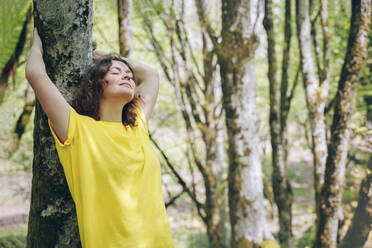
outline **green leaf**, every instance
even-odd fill
[[[0,9],[0,71],[2,71],[4,67],[14,52],[27,14],[27,11],[30,6],[32,2],[31,0],[1,0]]]

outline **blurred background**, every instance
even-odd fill
[[[148,128],[162,166],[163,193],[173,235],[177,248],[190,247],[212,247],[206,223],[200,216],[207,216],[207,210],[200,209],[196,202],[205,202],[210,191],[206,182],[208,171],[200,168],[211,168],[217,191],[216,203],[224,245],[228,247],[231,231],[228,200],[229,136],[226,125],[221,84],[220,66],[212,48],[215,43],[204,27],[209,26],[215,34],[217,43],[221,41],[221,1],[170,0],[142,0],[130,4],[130,32],[129,57],[159,69],[161,79],[158,101]],[[26,239],[30,206],[33,154],[33,140],[35,97],[32,89],[25,79],[25,64],[29,51],[29,40],[33,27],[32,2],[27,0],[1,0],[0,7],[0,236],[0,247],[26,247]],[[309,115],[304,80],[301,73],[301,60],[298,37],[296,30],[296,2],[273,0],[271,4],[272,34],[275,39],[277,79],[283,85],[283,54],[288,54],[290,58],[287,63],[287,88],[284,95],[290,98],[290,110],[288,107],[284,144],[286,153],[284,178],[291,186],[293,200],[291,204],[291,245],[295,247],[312,247],[316,237],[316,206],[314,186],[314,145],[312,141],[312,121]],[[262,0],[254,12],[257,17],[254,29],[259,42],[253,59],[256,88],[253,98],[256,102],[259,169],[264,173],[256,188],[263,188],[263,205],[266,222],[265,233],[270,233],[275,242],[269,242],[266,247],[277,247],[280,242],[280,218],[272,183],[273,171],[273,144],[271,138],[270,97],[273,93],[270,89],[269,71],[268,30],[263,27],[264,5]],[[372,59],[371,35],[369,35],[368,54],[361,71],[355,97],[355,109],[352,114],[345,169],[345,179],[337,235],[340,243],[351,225],[353,216],[358,204],[358,196],[362,181],[370,172],[367,164],[372,148],[368,140],[372,131],[367,125],[367,111],[372,109],[372,85],[371,81]],[[336,94],[347,49],[352,10],[351,1],[327,0],[329,39],[329,65],[324,66],[324,25],[320,16],[321,1],[311,1],[310,19],[314,64],[317,80],[322,81],[322,72],[329,70],[329,91],[325,101],[324,120],[326,128],[326,140],[330,141]],[[94,0],[93,21],[93,39],[98,50],[121,53],[119,35],[118,0]],[[285,15],[288,2],[291,7],[291,18],[287,20]],[[285,30],[286,25],[291,25],[292,35],[286,37]],[[364,247],[372,247],[372,236],[365,242]],[[202,10],[208,26],[200,23]],[[192,193],[188,193],[182,182],[186,184]],[[291,48],[288,52],[285,48],[289,41]],[[186,121],[185,114],[189,115],[191,122]],[[211,144],[215,147],[214,152],[209,151]],[[207,86],[208,76],[213,83]],[[242,126],[249,118],[242,118]],[[203,131],[204,127],[215,132]],[[207,113],[214,115],[210,120]]]

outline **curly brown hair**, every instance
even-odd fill
[[[99,111],[100,105],[100,101],[103,91],[102,83],[104,83],[104,78],[106,74],[109,70],[112,64],[113,60],[122,62],[128,66],[131,71],[133,75],[133,79],[135,82],[135,75],[133,70],[127,61],[123,59],[117,54],[109,54],[95,63],[88,71],[83,77],[80,83],[80,89],[72,103],[73,106],[79,114],[84,115],[90,116],[96,120],[100,120]],[[138,113],[137,111],[139,104],[143,102],[141,95],[135,94],[132,100],[125,105],[122,110],[122,122],[124,126],[135,126],[138,124],[136,122]]]

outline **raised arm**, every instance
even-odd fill
[[[154,108],[157,99],[159,88],[159,75],[157,70],[147,65],[133,60],[134,59],[124,58],[128,62],[134,71],[135,76],[136,80],[136,91],[143,97],[144,103],[143,109],[146,117],[146,121],[148,121]],[[108,54],[106,53],[95,50],[93,53],[93,59],[96,61]]]
[[[129,63],[132,67],[134,71],[136,79],[137,87],[137,92],[143,97],[144,103],[144,110],[146,118],[146,121],[148,121],[154,108],[157,99],[159,88],[159,75],[157,70],[149,66],[142,63],[137,62],[131,59],[126,58]]]
[[[31,39],[31,50],[26,66],[26,77],[33,89],[37,98],[39,101],[44,111],[50,120],[52,126],[56,134],[63,144],[67,138],[68,130],[69,116],[70,112],[68,103],[47,75],[42,55],[43,53],[42,43],[36,29],[33,32]]]

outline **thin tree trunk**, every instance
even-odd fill
[[[301,58],[301,64],[304,88],[305,88],[307,106],[309,114],[311,132],[313,160],[314,176],[314,181],[317,216],[319,216],[320,192],[324,183],[325,163],[326,165],[327,153],[326,125],[324,115],[324,111],[328,94],[328,79],[323,81],[321,85],[316,76],[314,63],[312,55],[312,50],[310,30],[309,7],[307,1],[300,0],[296,0],[296,14],[297,32]]]
[[[119,35],[120,54],[125,57],[129,57],[132,53],[132,37],[131,20],[132,4],[132,0],[117,0],[118,10]]]
[[[343,190],[345,171],[345,167],[350,131],[350,123],[354,108],[356,90],[359,80],[359,74],[361,70],[363,62],[366,56],[366,50],[370,28],[372,5],[371,0],[354,0],[352,6],[352,11],[351,22],[347,51],[338,85],[335,107],[331,131],[331,139],[328,148],[328,153],[326,170],[325,175],[325,182],[321,192],[321,200],[320,217],[318,221],[316,240],[314,247],[328,247],[333,248],[337,246],[338,214],[341,202]]]
[[[287,175],[286,155],[287,151],[286,142],[286,123],[288,111],[286,107],[287,103],[288,66],[289,58],[290,36],[290,0],[286,0],[286,9],[285,40],[283,55],[283,59],[281,93],[279,96],[279,87],[277,79],[277,64],[275,48],[275,35],[271,0],[265,0],[265,11],[264,26],[267,34],[268,46],[267,54],[269,67],[268,74],[270,86],[270,119],[269,117],[272,151],[272,163],[273,167],[272,180],[272,184],[274,193],[274,197],[279,213],[279,239],[282,246],[287,247],[293,247],[292,220],[292,209],[293,195]]]
[[[221,214],[219,206],[219,202],[221,197],[218,193],[217,181],[217,177],[213,170],[216,166],[220,166],[217,159],[217,150],[218,148],[216,140],[216,135],[214,136],[212,135],[217,133],[215,127],[212,127],[210,135],[211,135],[211,139],[206,140],[207,149],[206,154],[206,159],[205,172],[206,176],[204,176],[205,180],[204,181],[206,193],[206,209],[207,219],[206,217],[207,232],[209,243],[209,248],[226,248],[225,242],[225,238],[223,235],[223,224],[224,224],[221,220]]]
[[[226,171],[227,165],[225,147],[225,138],[226,134],[225,127],[225,123],[221,101],[222,97],[222,91],[220,83],[222,81],[218,78],[214,84],[214,91],[213,93],[215,101],[215,105],[218,109],[215,110],[216,114],[220,116],[220,118],[215,120],[216,128],[216,144],[217,148],[216,153],[216,160],[217,162],[214,167],[214,174],[216,175],[218,194],[217,203],[219,208],[220,218],[220,222],[218,223],[221,234],[221,241],[224,245],[224,247],[228,247],[228,238],[229,234],[227,229],[224,224],[229,222],[228,217],[228,209],[227,186],[227,175]],[[217,76],[220,74],[216,71]]]
[[[203,56],[202,65],[199,65],[195,59],[183,18],[183,9],[178,13],[176,8],[173,6],[166,6],[172,10],[168,12],[157,12],[155,7],[155,11],[164,27],[167,31],[171,50],[171,58],[167,57],[161,44],[158,40],[153,29],[153,22],[150,16],[143,14],[143,21],[148,30],[149,36],[159,62],[168,80],[174,87],[176,91],[176,96],[185,124],[193,162],[197,167],[203,178],[203,184],[205,191],[205,201],[201,205],[194,197],[193,201],[197,206],[199,215],[206,226],[209,245],[212,248],[225,248],[226,237],[224,235],[224,228],[221,216],[220,203],[223,196],[218,190],[218,185],[220,184],[218,174],[224,164],[220,164],[221,160],[218,155],[219,145],[217,139],[217,134],[219,129],[218,124],[221,120],[220,113],[216,109],[220,100],[221,96],[215,95],[216,81],[215,75],[216,65],[215,56],[206,41],[206,37],[202,34],[203,44],[202,50]],[[201,133],[205,153],[201,153],[196,145],[196,133]],[[149,6],[138,4],[141,8],[145,8]],[[175,13],[182,17],[176,20]],[[203,68],[203,73],[198,70],[199,66]],[[196,87],[203,89],[196,93]],[[187,193],[191,190],[184,189]],[[186,184],[182,186],[186,189]]]
[[[18,119],[16,123],[16,124],[10,144],[7,150],[8,152],[7,156],[10,157],[16,152],[19,146],[19,142],[21,139],[29,122],[31,115],[35,105],[35,99],[27,99],[27,96],[25,97],[26,101],[23,110]],[[28,91],[27,89],[26,92]]]
[[[258,43],[258,39],[254,31],[254,10],[258,10],[259,15],[258,1],[252,1],[246,0],[234,1],[222,0],[222,29],[221,33],[222,43],[218,47],[218,55],[223,93],[223,104],[225,111],[229,145],[229,201],[231,232],[231,247],[259,247],[263,240],[271,237],[266,225],[265,212],[263,202],[263,181],[261,164],[259,152],[259,122],[255,103],[256,93],[256,83],[253,60]]]
[[[46,115],[37,101],[35,116],[33,173],[31,199],[27,239],[27,247],[43,248],[58,247],[81,247],[76,217],[76,210],[65,180],[62,167],[59,162],[53,138],[49,129]],[[65,97],[67,101],[71,101],[82,75],[90,66],[92,59],[92,43],[91,39],[92,31],[92,0],[68,0],[64,1],[34,0],[34,7],[35,25],[38,29],[43,45],[45,65],[48,75],[57,86]]]
[[[16,134],[18,142],[20,140],[24,133],[27,125],[31,116],[32,111],[35,105],[35,100],[28,100],[30,101],[26,101],[25,106],[24,104],[23,110],[16,123],[16,125],[14,133]]]

